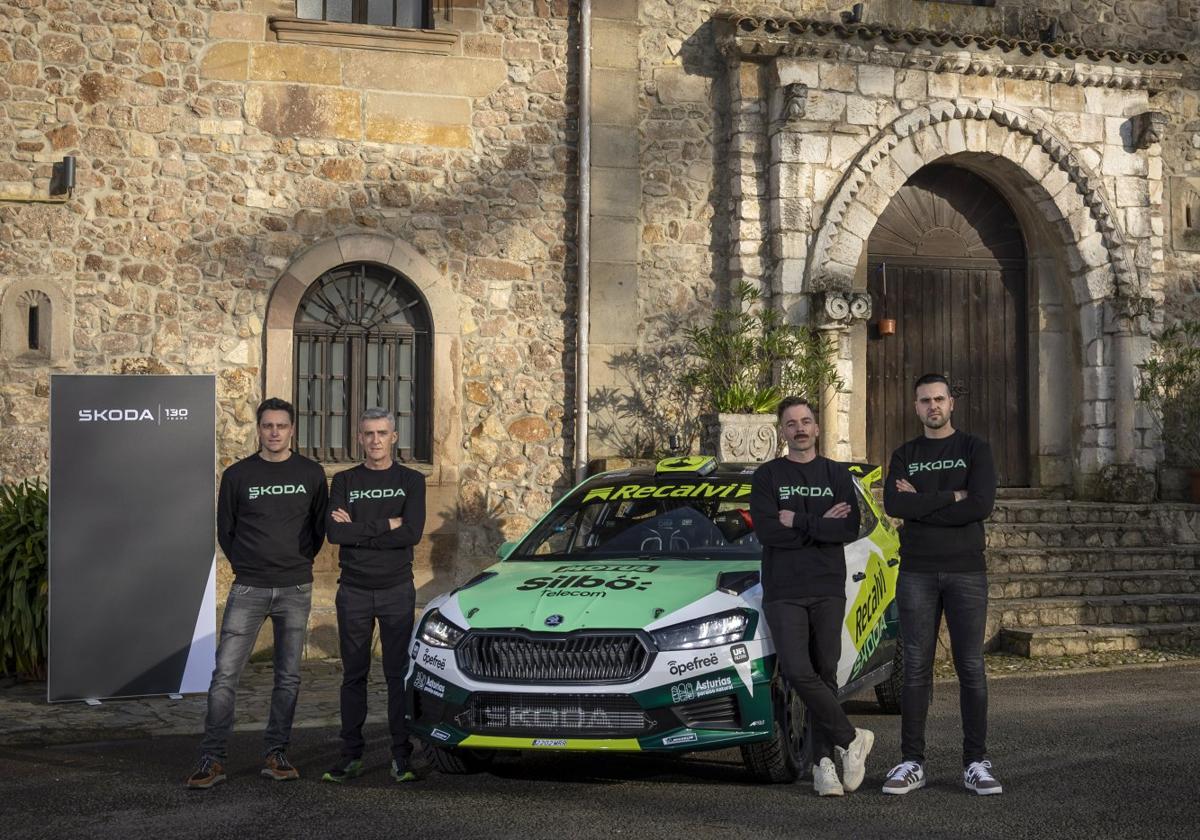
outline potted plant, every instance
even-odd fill
[[[1200,321],[1182,321],[1164,330],[1155,343],[1155,354],[1139,367],[1141,378],[1138,397],[1148,406],[1158,423],[1165,449],[1166,460],[1189,472],[1191,501],[1200,503]]]
[[[826,386],[843,387],[834,364],[829,360],[824,339],[816,329],[786,323],[783,311],[761,304],[759,291],[745,282],[737,287],[732,307],[716,309],[708,325],[684,330],[688,350],[693,358],[693,366],[686,376],[686,382],[700,391],[711,412],[705,418],[705,448],[716,453],[722,461],[764,461],[775,456],[779,447],[774,413],[783,395],[803,396],[817,405]]]

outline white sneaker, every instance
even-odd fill
[[[890,770],[882,789],[883,794],[906,794],[924,786],[926,781],[923,766],[916,761],[904,761]]]
[[[815,792],[822,796],[842,796],[844,792],[843,784],[839,781],[834,763],[830,758],[824,757],[813,769],[813,785]]]
[[[1001,785],[994,777],[991,772],[992,766],[990,760],[986,760],[971,763],[964,771],[964,784],[967,789],[981,795],[1001,794],[1003,790]]]
[[[842,762],[842,774],[844,789],[848,792],[853,792],[860,786],[865,776],[865,764],[874,742],[874,736],[873,731],[855,728],[855,737],[847,748],[834,747]]]

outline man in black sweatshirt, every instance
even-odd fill
[[[810,404],[798,397],[786,397],[778,409],[779,433],[787,445],[788,454],[759,466],[752,479],[751,516],[762,550],[763,610],[777,654],[780,671],[813,714],[813,787],[821,796],[838,796],[858,788],[865,774],[865,762],[875,740],[872,732],[851,725],[837,698],[837,673],[846,600],[844,545],[858,538],[860,516],[852,479],[844,466],[817,454],[816,446],[820,431]],[[832,758],[834,751],[842,758],[843,777],[840,782]]]
[[[225,780],[226,743],[232,727],[237,684],[264,622],[270,617],[274,635],[274,685],[266,734],[266,757],[262,775],[277,780],[293,780],[300,776],[286,756],[300,683],[299,671],[311,605],[313,559],[324,541],[324,518],[328,493],[324,471],[318,464],[290,450],[295,414],[292,404],[272,397],[256,409],[260,451],[230,466],[221,477],[217,515],[217,539],[235,574],[225,607],[208,701],[200,761],[187,782],[189,788],[205,789]]]
[[[397,783],[416,780],[409,765],[412,749],[407,732],[404,683],[415,611],[415,594],[412,569],[413,548],[421,539],[425,521],[425,480],[422,474],[393,461],[397,438],[394,416],[386,410],[371,408],[363,413],[357,434],[365,454],[365,463],[333,476],[327,524],[329,541],[339,545],[340,574],[336,605],[343,676],[340,697],[342,752],[338,764],[322,776],[325,781],[344,782],[362,774],[365,743],[362,732],[367,710],[367,683],[375,622],[379,623],[384,673],[388,692],[388,713],[392,753],[391,776]]]
[[[902,692],[902,762],[891,770],[882,792],[902,795],[925,785],[925,728],[932,684],[932,669],[939,626],[944,613],[959,683],[963,738],[964,786],[979,794],[1001,794],[1003,789],[991,772],[991,762],[986,758],[987,690],[983,658],[983,645],[987,612],[984,521],[992,512],[997,482],[990,446],[983,440],[954,429],[951,420],[954,404],[946,378],[938,374],[925,374],[915,383],[915,409],[924,427],[923,435],[900,446],[892,456],[884,491],[886,513],[904,520],[900,533],[901,562],[897,593],[903,647],[904,681]]]

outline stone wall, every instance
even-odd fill
[[[13,480],[45,472],[48,377],[52,371],[96,373],[216,373],[219,393],[218,454],[222,466],[253,451],[253,408],[263,396],[264,321],[274,284],[310,249],[348,234],[369,233],[409,247],[443,279],[462,318],[452,326],[457,339],[433,365],[455,368],[451,392],[434,393],[435,413],[449,414],[457,434],[436,439],[431,475],[429,538],[419,558],[418,583],[425,598],[461,580],[486,561],[500,540],[523,531],[564,483],[571,443],[561,421],[573,371],[571,354],[574,172],[574,89],[568,87],[568,23],[565,3],[464,0],[438,13],[437,30],[452,35],[447,55],[280,42],[269,18],[295,12],[286,0],[153,1],[21,0],[0,7],[0,194],[44,197],[52,163],[67,154],[77,157],[77,190],[66,204],[0,203],[0,312],[18,312],[20,292],[43,288],[54,304],[53,324],[69,345],[51,360],[19,354],[0,357],[0,479]],[[327,606],[336,568],[328,550],[318,562],[319,607]],[[22,325],[5,321],[0,332],[15,335]]]

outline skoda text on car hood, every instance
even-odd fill
[[[778,739],[790,694],[775,672],[774,647],[762,615],[759,547],[748,515],[751,465],[718,466],[709,458],[687,458],[662,461],[654,471],[605,474],[588,479],[566,496],[499,562],[456,590],[431,601],[417,624],[408,679],[413,732],[447,755],[496,749],[637,750],[679,751],[740,745],[760,748]],[[867,490],[879,471],[857,465],[864,536],[846,547],[847,605],[838,675],[842,688],[852,690],[885,680],[892,670],[897,624],[894,613],[897,538]]]

